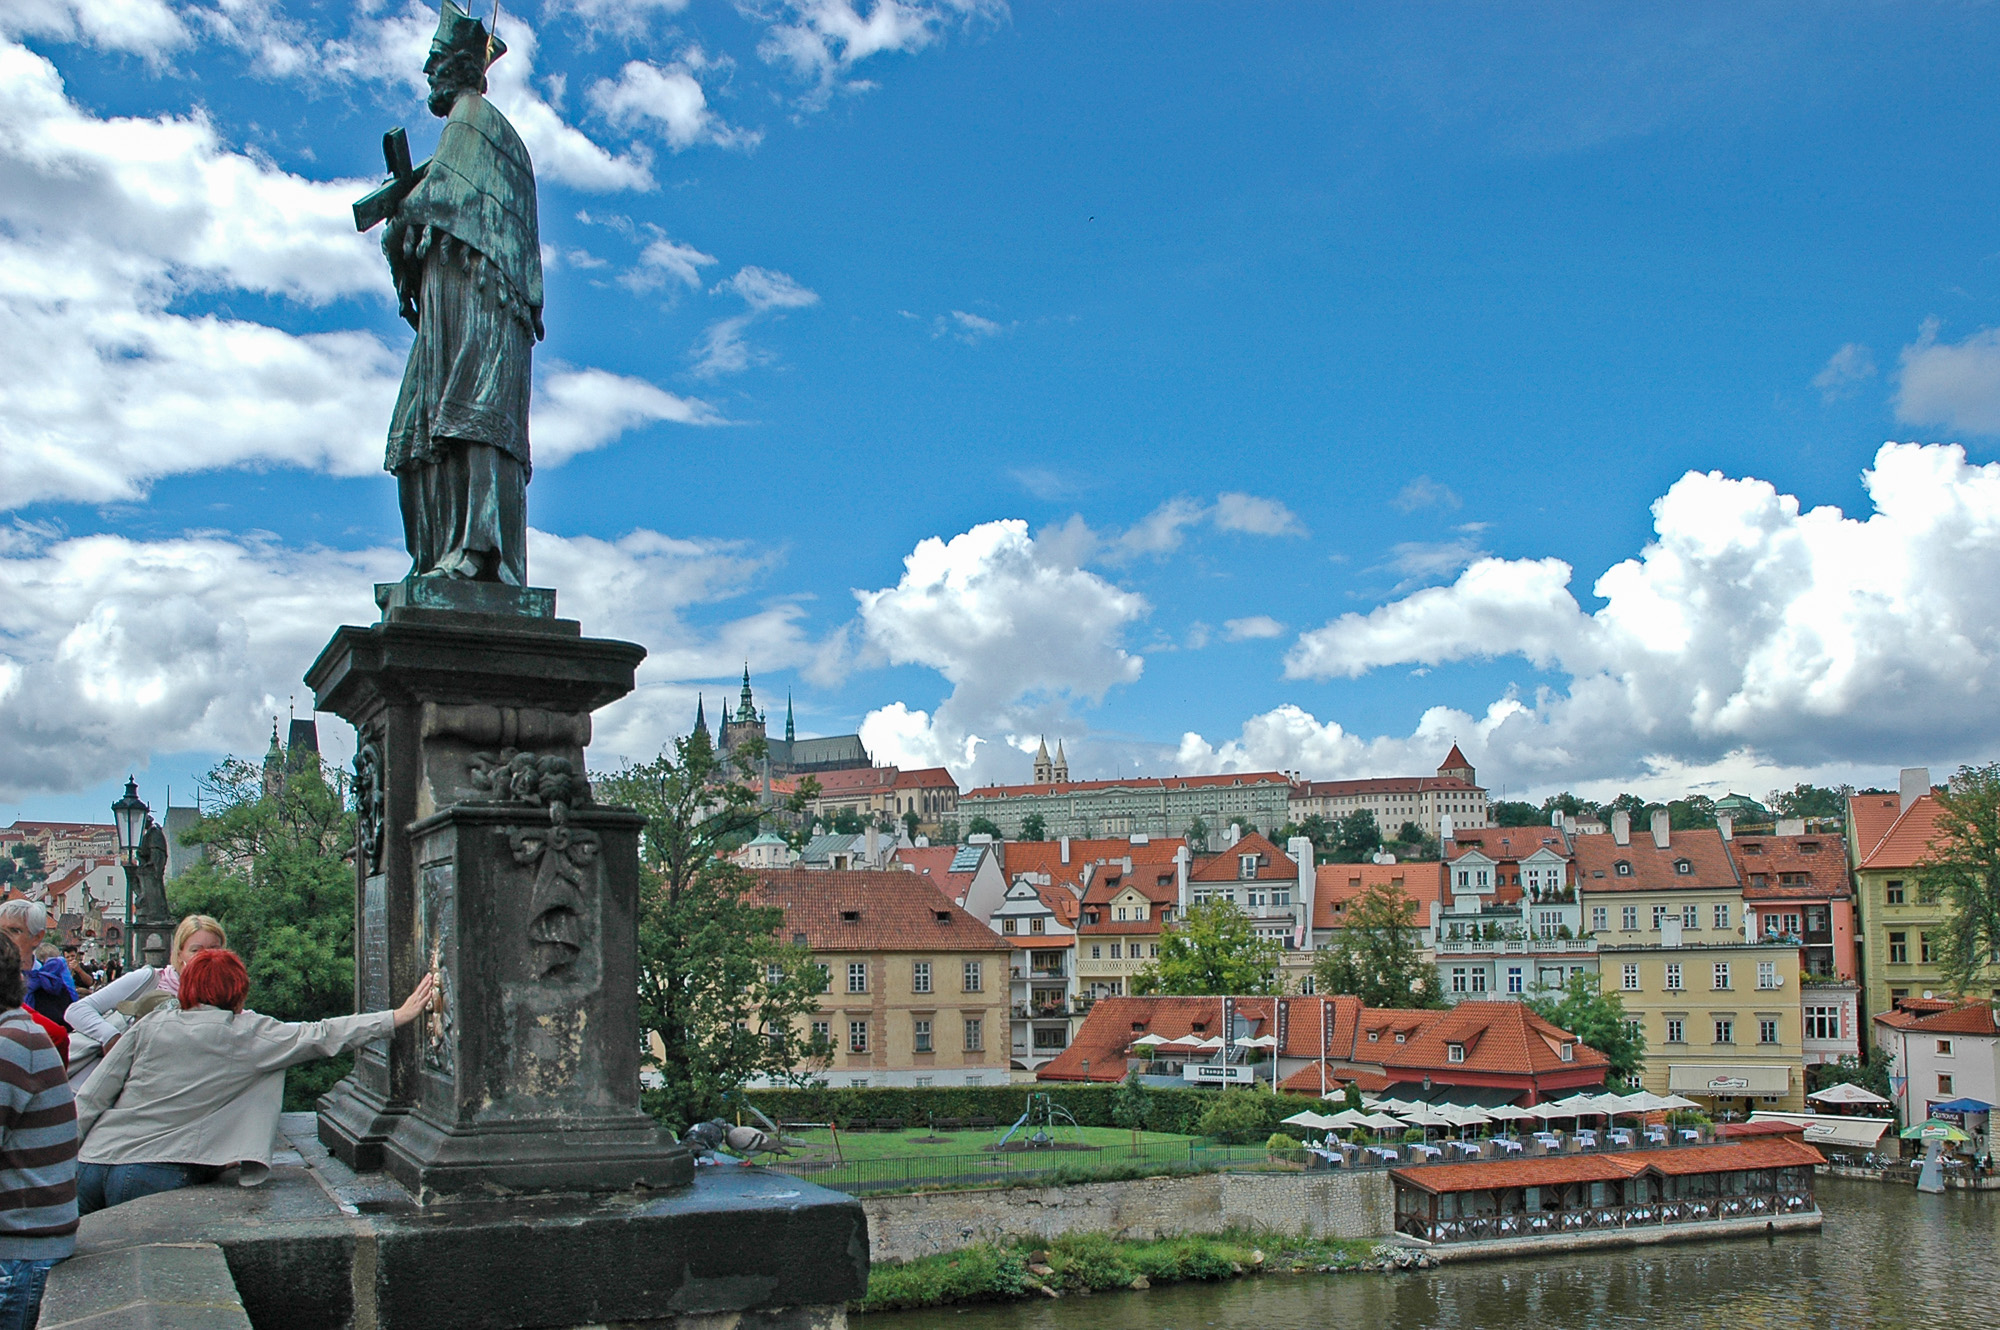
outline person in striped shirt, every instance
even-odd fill
[[[48,1270],[73,1252],[78,1222],[76,1182],[78,1141],[77,1109],[60,1056],[48,1035],[22,1006],[26,981],[16,965],[0,964],[0,1330],[31,1330],[37,1321]]]

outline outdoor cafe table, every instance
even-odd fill
[[[1581,1148],[1596,1148],[1598,1144],[1597,1131],[1590,1129],[1581,1129],[1575,1134]]]
[[[1399,1154],[1394,1148],[1379,1146],[1368,1146],[1365,1152],[1378,1157],[1384,1162],[1395,1162],[1399,1160]]]
[[[1541,1132],[1534,1134],[1534,1138],[1545,1150],[1554,1151],[1561,1149],[1561,1138],[1554,1133],[1546,1132]]]
[[[1480,1147],[1473,1141],[1450,1141],[1449,1147],[1464,1157],[1471,1158],[1478,1158],[1481,1154]]]
[[[1616,1145],[1628,1147],[1633,1144],[1633,1135],[1630,1129],[1615,1129],[1610,1132],[1610,1140]]]
[[[1443,1151],[1440,1147],[1424,1144],[1411,1144],[1410,1149],[1413,1156],[1428,1159],[1441,1156]]]
[[[1679,1131],[1679,1138],[1684,1141],[1698,1141],[1700,1138],[1700,1133],[1698,1129],[1692,1128],[1681,1128]]]
[[[1494,1141],[1495,1146],[1501,1150],[1511,1154],[1524,1152],[1524,1145],[1519,1139],[1508,1137],[1496,1137]]]
[[[1662,1128],[1648,1129],[1645,1134],[1648,1141],[1657,1144],[1665,1144],[1668,1139],[1667,1131]]]

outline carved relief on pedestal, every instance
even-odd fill
[[[596,833],[570,827],[569,808],[590,802],[590,787],[568,758],[503,748],[498,752],[475,754],[470,765],[470,784],[497,802],[514,802],[547,808],[548,826],[502,827],[514,862],[534,874],[525,929],[533,948],[535,976],[540,979],[568,978],[565,972],[592,942],[588,931],[598,887],[597,874],[601,843]]]
[[[363,865],[364,876],[372,876],[381,872],[386,804],[386,800],[380,730],[374,727],[357,728],[357,751],[354,759],[356,808],[357,853]]]
[[[448,860],[425,865],[420,874],[424,953],[436,982],[436,994],[422,1025],[421,1056],[423,1065],[449,1078],[455,1074],[456,983],[453,973],[453,917],[454,865]]]

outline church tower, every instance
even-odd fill
[[[691,734],[709,738],[709,732],[705,716],[705,698],[698,692],[697,714]]]
[[[1475,770],[1470,762],[1464,756],[1458,745],[1454,743],[1445,759],[1437,770],[1437,775],[1442,778],[1457,778],[1470,785],[1476,785]]]
[[[788,745],[795,741],[795,731],[793,699],[788,689],[785,731],[785,740]]]
[[[1044,737],[1040,743],[1033,765],[1032,783],[1037,785],[1050,784],[1055,780],[1054,769]]]
[[[1070,774],[1062,741],[1060,737],[1052,771],[1052,779],[1054,783],[1062,784],[1070,782]]]
[[[717,750],[720,754],[732,752],[751,739],[767,739],[765,718],[756,710],[748,666],[746,661],[738,704],[732,716],[725,707]]]

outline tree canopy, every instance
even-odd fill
[[[997,841],[1004,839],[999,826],[988,817],[982,815],[973,817],[966,826],[967,836],[985,834]]]
[[[1366,809],[1356,809],[1332,822],[1329,835],[1331,860],[1338,863],[1357,863],[1367,861],[1383,844],[1382,834],[1372,812]]]
[[[1598,974],[1573,973],[1559,995],[1546,993],[1530,999],[1529,1007],[1549,1022],[1578,1036],[1583,1044],[1605,1055],[1610,1060],[1606,1083],[1622,1082],[1643,1068],[1646,1043],[1641,1025],[1627,1016],[1619,994],[1605,991]]]
[[[1031,812],[1021,819],[1020,837],[1021,841],[1038,842],[1046,839],[1046,823],[1043,815],[1038,812]]]
[[[1489,806],[1490,819],[1493,825],[1501,827],[1522,827],[1548,824],[1548,814],[1533,804],[1523,801],[1493,801]]]
[[[1955,993],[1964,994],[1987,984],[2000,951],[2000,763],[1961,767],[1943,792],[1937,794],[1937,832],[1918,872],[1922,899],[1946,903],[1947,913],[1940,965]]]
[[[1336,930],[1330,944],[1318,952],[1314,964],[1315,992],[1326,995],[1353,995],[1369,1006],[1388,1008],[1435,1008],[1444,1006],[1436,966],[1423,958],[1417,903],[1401,889],[1377,882],[1347,904],[1344,926]]]
[[[794,1083],[818,1071],[831,1051],[825,1040],[807,1033],[826,979],[806,947],[788,945],[778,935],[784,912],[753,900],[754,878],[717,853],[747,836],[760,822],[756,795],[724,768],[704,734],[677,740],[674,753],[594,781],[600,801],[631,806],[647,818],[641,841],[638,925],[640,1026],[660,1041],[655,1060],[666,1085],[656,1096],[661,1118],[679,1127],[723,1113],[727,1097],[754,1077]]]
[[[1282,950],[1271,940],[1258,937],[1249,917],[1231,901],[1216,900],[1195,904],[1180,925],[1162,934],[1160,955],[1132,977],[1132,992],[1139,994],[1184,995],[1264,995],[1279,992],[1277,972]]]
[[[1788,791],[1773,790],[1767,797],[1768,807],[1780,817],[1814,819],[1845,819],[1848,797],[1855,792],[1852,786],[1824,787],[1800,782]]]

